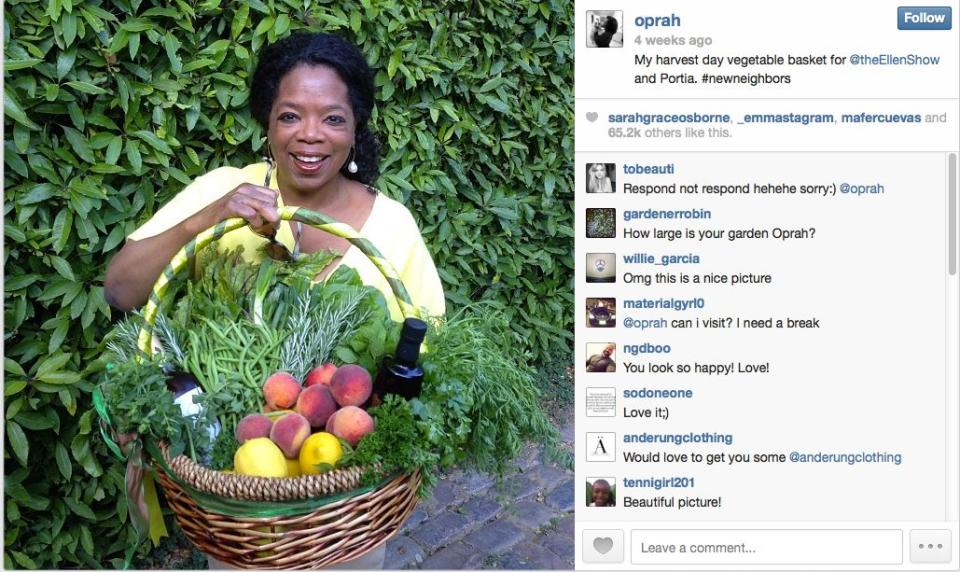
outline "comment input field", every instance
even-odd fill
[[[894,565],[903,563],[903,531],[895,529],[853,530],[849,529],[819,530],[768,530],[734,529],[723,530],[633,529],[631,533],[631,563],[636,564],[689,564],[812,565]]]

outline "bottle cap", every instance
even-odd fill
[[[424,340],[427,329],[427,324],[422,320],[415,318],[406,318],[404,322],[401,334],[401,338],[413,342],[420,343]]]
[[[420,346],[424,339],[427,328],[427,324],[423,321],[416,318],[407,318],[404,322],[399,340],[395,357],[399,361],[409,366],[415,366],[419,355]]]

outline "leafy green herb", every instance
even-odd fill
[[[154,333],[160,345],[160,353],[179,370],[186,370],[186,351],[182,342],[182,335],[177,333],[175,325],[162,313],[157,314],[156,327]]]
[[[118,363],[107,369],[101,388],[110,414],[114,430],[119,434],[137,432],[142,439],[167,442],[170,446],[171,453],[175,455],[187,450],[194,459],[198,458],[197,449],[204,449],[207,423],[183,415],[166,383],[167,377],[158,361],[145,361],[141,363],[132,360]]]
[[[116,361],[121,362],[128,362],[134,360],[140,353],[137,346],[137,341],[141,325],[143,321],[139,313],[132,313],[126,317],[115,325],[113,330],[106,337],[106,347]]]
[[[519,453],[525,440],[542,443],[548,457],[567,467],[572,467],[572,456],[560,447],[560,434],[546,416],[534,378],[535,371],[511,341],[509,325],[495,313],[474,307],[434,323],[428,332],[427,343],[429,350],[421,357],[425,378],[421,400],[423,407],[416,412],[430,423],[429,440],[438,452],[443,466],[460,463],[488,472],[502,473]]]
[[[329,277],[324,286],[325,291],[333,295],[346,295],[358,289],[368,293],[362,300],[359,311],[369,313],[369,318],[363,323],[354,324],[354,331],[343,334],[331,353],[334,361],[341,363],[355,363],[374,373],[379,367],[382,357],[396,346],[401,328],[401,323],[392,321],[385,298],[378,289],[363,284],[358,274],[350,268],[341,266]]]
[[[288,319],[286,330],[290,332],[281,349],[280,360],[280,369],[290,372],[295,378],[303,380],[313,367],[329,360],[333,348],[356,331],[359,325],[364,323],[370,316],[370,310],[362,307],[361,303],[368,292],[358,288],[345,293],[339,297],[331,297],[324,288],[314,288],[300,294],[293,310]]]
[[[381,406],[369,410],[376,421],[376,430],[362,439],[356,449],[345,454],[343,465],[373,467],[363,477],[367,485],[391,474],[419,469],[424,477],[424,491],[433,485],[439,468],[459,464],[502,475],[521,452],[524,441],[542,442],[548,458],[572,469],[572,456],[560,447],[560,435],[546,416],[534,378],[534,370],[524,362],[524,357],[510,341],[509,325],[481,307],[474,307],[442,320],[435,321],[428,330],[427,349],[421,359],[425,374],[424,387],[420,398],[407,401],[391,394]]]
[[[368,468],[363,477],[363,485],[375,484],[385,477],[395,474],[410,473],[419,469],[423,475],[425,491],[433,485],[438,458],[430,449],[426,433],[428,426],[414,416],[411,403],[396,395],[389,395],[381,405],[369,410],[376,423],[376,430],[363,437],[354,450],[348,450],[339,466],[360,466]]]

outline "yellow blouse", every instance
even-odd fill
[[[373,243],[397,271],[408,291],[414,304],[426,315],[439,316],[445,314],[445,302],[441,283],[433,261],[427,250],[415,221],[407,209],[400,203],[378,192],[373,208],[360,233]],[[139,240],[155,236],[171,228],[215,201],[242,183],[263,184],[267,169],[267,163],[257,163],[241,168],[221,167],[196,179],[154,214],[152,218],[128,236],[130,240]],[[393,319],[400,321],[402,315],[388,284],[379,271],[360,250],[351,245],[339,262],[356,270],[364,283],[378,288],[386,297]],[[264,258],[262,247],[268,240],[256,234],[247,226],[223,236],[218,242],[218,249],[226,250],[244,246],[244,260],[255,262]],[[293,251],[294,235],[288,221],[281,224],[276,239]],[[271,188],[278,189],[275,172],[271,181]]]

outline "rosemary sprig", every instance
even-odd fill
[[[139,334],[144,322],[141,312],[139,310],[132,313],[117,323],[109,335],[106,345],[107,351],[113,353],[117,362],[125,362],[133,360],[142,354],[139,349]],[[180,369],[184,369],[186,362],[186,354],[177,334],[174,329],[174,325],[162,312],[157,315],[154,335],[159,347],[158,358],[161,363],[169,363]]]
[[[186,353],[174,329],[172,322],[162,312],[157,315],[155,334],[158,340],[163,354],[168,361],[175,365],[179,370],[186,370]]]
[[[133,360],[139,352],[137,343],[142,319],[138,312],[127,316],[116,324],[113,329],[108,335],[108,340],[106,344],[107,350],[116,356],[116,362],[128,362]]]
[[[290,333],[281,347],[280,369],[288,372],[301,381],[313,367],[329,360],[333,349],[339,345],[341,341],[353,335],[356,331],[370,316],[369,308],[361,307],[366,291],[358,289],[346,291],[343,296],[332,299],[319,299],[316,294],[317,290],[303,292],[298,296],[294,310],[289,315],[285,329]]]
[[[307,352],[315,343],[320,333],[314,330],[314,321],[311,315],[313,306],[311,294],[307,291],[300,293],[297,297],[295,306],[288,317],[285,329],[290,333],[281,347],[280,360],[280,369],[288,372],[296,378],[302,380],[308,371],[307,361],[313,361],[308,357]]]
[[[341,341],[350,337],[370,316],[369,308],[359,308],[366,292],[359,290],[351,290],[336,306],[332,302],[318,318],[318,326],[331,332],[330,336],[324,338],[318,348],[313,366],[328,361],[333,350]]]

